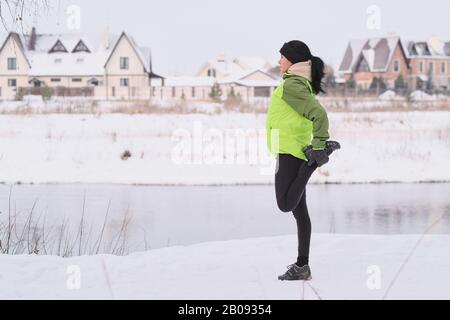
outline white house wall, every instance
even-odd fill
[[[135,51],[133,47],[126,36],[122,36],[111,55],[105,67],[105,85],[107,86],[108,96],[124,99],[131,98],[144,98],[149,97],[149,86],[148,77],[145,71],[144,66]],[[129,69],[120,69],[120,57],[129,57]],[[128,87],[121,86],[121,79],[128,79],[129,85]]]
[[[29,66],[27,61],[21,49],[15,39],[11,36],[3,48],[2,52],[0,52],[0,94],[1,98],[12,99],[16,96],[16,92],[17,88],[22,87],[28,86],[28,80]],[[16,58],[16,70],[8,70],[8,58]],[[8,79],[16,79],[17,87],[8,87]]]

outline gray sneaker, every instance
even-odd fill
[[[295,263],[288,266],[287,265],[287,270],[285,274],[278,276],[278,279],[283,281],[286,280],[310,280],[312,279],[310,267],[307,265],[300,267]]]

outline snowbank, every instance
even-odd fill
[[[417,235],[382,236],[313,234],[311,254],[312,281],[304,283],[299,281],[283,282],[277,280],[277,275],[285,272],[285,266],[294,261],[296,250],[296,235],[289,236],[204,243],[185,247],[180,246],[137,253],[124,257],[102,255],[77,257],[65,259],[53,256],[0,256],[0,299],[262,299],[381,299],[386,295],[386,299],[450,299],[450,258],[446,249],[450,240],[449,235],[429,235],[424,237],[403,267],[402,266],[421,236]]]
[[[416,90],[410,94],[411,99],[415,101],[431,101],[436,99],[436,97],[432,95],[427,94],[427,93],[420,90]]]
[[[391,90],[387,90],[378,97],[382,100],[391,100],[397,98],[397,96],[395,92],[396,91]]]
[[[266,151],[265,114],[226,113],[221,115],[194,114],[176,115],[137,115],[115,114],[93,115],[0,115],[0,181],[10,183],[112,183],[135,184],[177,184],[188,185],[211,184],[273,184],[274,161]],[[329,113],[331,138],[341,142],[342,150],[335,153],[329,163],[315,172],[311,179],[311,183],[417,182],[450,181],[448,162],[450,155],[450,112],[429,112]],[[182,146],[188,152],[187,157],[180,159],[178,152]],[[126,151],[130,151],[131,157],[122,157]]]

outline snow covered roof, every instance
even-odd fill
[[[49,76],[72,75],[85,76],[104,75],[104,69],[103,65],[108,56],[108,52],[98,53],[99,52],[91,54],[87,53],[68,54],[64,53],[54,53],[50,55],[45,53],[38,53],[30,56],[30,60],[32,67],[30,70],[30,76]]]
[[[240,72],[242,71],[242,67],[231,59],[225,56],[221,55],[215,59],[208,61],[208,64],[219,73],[225,75],[227,75]]]
[[[398,43],[401,44],[399,36],[391,36],[389,37],[385,37],[366,39],[358,39],[350,41],[341,64],[339,68],[339,72],[344,73],[351,73],[359,63],[363,60],[366,62],[370,72],[382,72],[386,71],[388,67]]]
[[[207,65],[216,70],[216,71],[224,77],[234,76],[247,72],[255,70],[259,70],[266,71],[273,66],[266,60],[260,57],[243,56],[235,57],[231,57],[224,55],[220,55],[213,60],[208,61]]]
[[[240,56],[234,59],[235,63],[236,63],[241,66],[243,70],[258,69],[265,70],[271,67],[271,64],[266,60],[260,57]]]
[[[21,48],[28,60],[30,65],[30,76],[76,76],[103,75],[105,65],[121,37],[127,37],[139,58],[143,64],[146,72],[150,72],[150,65],[149,61],[150,53],[150,49],[146,47],[139,47],[134,39],[124,32],[121,35],[105,33],[94,34],[79,34],[75,33],[61,34],[38,34],[22,36],[11,32],[5,42],[12,36],[18,40]],[[74,50],[86,48],[88,50]]]
[[[441,41],[435,37],[433,37],[428,41],[422,41],[418,42],[414,41],[405,41],[405,48],[407,48],[407,54],[409,58],[420,57],[426,57],[450,59],[450,42],[445,42]]]

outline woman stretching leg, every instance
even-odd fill
[[[292,211],[297,224],[298,244],[298,254],[296,263],[289,265],[286,273],[277,277],[281,280],[311,280],[311,271],[309,265],[309,254],[311,234],[311,223],[306,202],[306,185],[314,171],[329,161],[329,155],[335,150],[340,148],[339,142],[327,141],[329,137],[327,112],[316,99],[315,95],[322,91],[321,82],[324,76],[324,64],[321,59],[312,55],[308,47],[302,41],[289,41],[280,49],[281,57],[279,61],[281,71],[283,75],[283,81],[272,95],[266,121],[267,139],[268,147],[271,153],[277,156],[277,171],[275,175],[275,184],[276,198],[279,209],[284,212]]]

